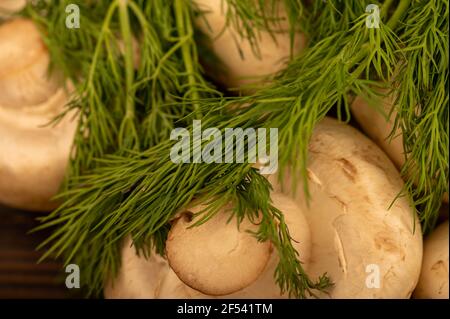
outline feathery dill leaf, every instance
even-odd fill
[[[413,8],[409,10],[403,27],[401,39],[405,46],[401,50],[406,59],[394,84],[397,99],[393,108],[396,112],[394,130],[401,129],[403,136],[406,161],[403,167],[402,172],[406,179],[405,192],[412,195],[425,231],[433,229],[439,215],[439,211],[444,193],[448,194],[449,132],[449,112],[448,45],[449,5],[448,1],[429,0],[431,1],[417,1]]]

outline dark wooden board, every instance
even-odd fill
[[[39,214],[31,212],[25,212],[5,207],[0,205],[0,299],[23,298],[46,298],[67,298],[80,297],[79,291],[69,290],[64,283],[64,270],[62,264],[57,261],[48,260],[38,264],[37,262],[43,252],[36,251],[36,246],[49,235],[49,232],[41,232],[30,234],[28,232],[39,224],[36,220]]]

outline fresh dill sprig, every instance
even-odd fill
[[[268,32],[276,43],[275,33],[289,31],[292,51],[296,32],[303,31],[304,15],[305,10],[302,1],[296,0],[221,0],[220,8],[222,13],[225,17],[225,23],[222,30],[217,37],[218,37],[230,27],[237,36],[246,40],[250,45],[252,52],[256,57],[261,58],[261,53],[259,45],[260,32]],[[199,19],[202,19],[206,26],[210,27],[207,19],[203,18],[203,15],[208,13],[208,8],[192,1],[193,6],[198,15]],[[234,44],[237,50],[240,50],[237,38]]]
[[[69,167],[68,179],[74,179],[97,164],[94,159],[126,150],[135,150],[144,149],[167,138],[177,122],[192,111],[191,104],[182,103],[182,99],[187,100],[199,99],[200,92],[205,96],[219,94],[202,78],[200,66],[195,62],[197,55],[190,24],[186,24],[186,30],[176,24],[173,16],[174,6],[180,7],[175,11],[180,12],[177,21],[192,13],[190,4],[185,0],[169,3],[162,1],[127,1],[117,0],[106,2],[78,1],[82,15],[81,28],[60,30],[65,27],[65,8],[71,1],[61,0],[50,3],[41,0],[27,6],[27,12],[42,28],[45,41],[49,48],[54,66],[63,71],[66,77],[76,84],[77,90],[67,108],[56,120],[65,116],[74,109],[78,111],[79,123],[74,145],[74,154]],[[175,100],[181,105],[174,105]]]
[[[359,17],[364,13],[367,4],[363,1],[350,1],[333,0],[329,1],[312,1],[310,6],[307,11],[309,24],[306,25],[306,30],[308,33],[309,41],[315,42],[336,32],[347,30],[349,26]],[[379,4],[379,2],[374,1],[370,3]]]
[[[414,6],[408,12],[403,26],[401,39],[404,46],[401,50],[405,57],[402,67],[394,83],[396,101],[393,110],[397,112],[394,130],[402,130],[406,162],[402,169],[402,173],[407,181],[405,187],[405,193],[412,195],[424,229],[426,233],[435,227],[444,194],[448,194],[449,134],[449,114],[448,43],[449,1],[431,0],[429,1],[416,1]]]

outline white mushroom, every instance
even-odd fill
[[[349,126],[327,118],[316,126],[309,147],[308,179],[311,198],[308,207],[301,184],[294,197],[297,204],[302,207],[311,229],[312,248],[308,274],[314,278],[325,272],[329,274],[335,285],[330,291],[330,298],[409,298],[419,278],[422,254],[422,239],[420,225],[406,198],[399,198],[390,206],[402,187],[403,183],[395,167],[378,147],[355,129]],[[291,184],[291,175],[284,180],[286,191]],[[280,184],[274,190],[280,189]],[[272,175],[271,180],[276,180]]]
[[[203,13],[197,20],[197,24],[199,28],[210,40],[209,44],[212,51],[223,66],[218,68],[215,62],[216,71],[211,70],[212,76],[229,88],[238,88],[244,85],[256,83],[265,77],[273,75],[282,69],[287,62],[290,56],[290,38],[288,30],[288,22],[285,16],[282,2],[277,2],[278,17],[281,21],[274,22],[271,26],[274,31],[275,41],[269,32],[259,32],[257,38],[259,45],[260,55],[255,54],[249,40],[240,36],[238,32],[233,25],[226,26],[226,1],[220,0],[196,0],[197,7]],[[303,34],[297,33],[294,43],[293,50],[294,55],[300,52],[305,45],[305,38]],[[208,70],[212,67],[207,65]]]
[[[236,218],[228,222],[232,207],[226,207],[204,224],[198,227],[192,227],[193,222],[189,215],[199,213],[207,207],[198,206],[188,210],[190,214],[184,214],[174,222],[166,243],[166,251],[168,260],[171,267],[182,281],[194,289],[209,295],[226,295],[241,290],[255,281],[263,271],[269,259],[271,252],[271,246],[269,242],[258,242],[250,232],[257,232],[258,226],[247,219],[243,220],[238,230]]]
[[[122,250],[122,266],[116,279],[109,282],[105,288],[105,298],[111,298],[286,298],[286,295],[282,295],[274,279],[274,272],[278,262],[278,256],[269,243],[258,243],[254,237],[244,231],[248,229],[252,229],[256,226],[244,220],[238,232],[235,221],[228,225],[225,223],[231,212],[224,209],[214,218],[202,225],[186,230],[189,222],[181,218],[176,221],[167,244],[167,255],[174,271],[166,260],[154,254],[147,260],[142,256],[138,256],[128,240]],[[274,205],[283,212],[292,237],[294,247],[299,253],[303,266],[307,270],[310,253],[310,234],[307,222],[299,208],[290,198],[282,194],[272,193],[272,199]],[[199,212],[204,207],[198,206],[188,210],[192,212]],[[191,287],[199,288],[212,294],[205,294]],[[190,273],[196,277],[189,277]]]
[[[55,208],[56,204],[50,200],[58,191],[64,177],[66,166],[68,162],[77,122],[73,114],[68,115],[56,125],[46,125],[63,111],[68,99],[68,94],[62,83],[61,77],[56,73],[49,75],[48,71],[50,60],[48,52],[35,25],[30,20],[22,19],[15,19],[0,25],[0,202],[13,207],[30,210],[45,211]]]
[[[438,226],[425,240],[424,245],[424,253],[421,273],[419,281],[414,293],[414,298],[431,299],[449,299],[449,222],[447,221]]]

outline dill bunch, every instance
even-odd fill
[[[208,208],[196,217],[198,225],[208,220],[226,203],[232,202],[237,219],[263,217],[256,237],[262,241],[270,240],[281,258],[274,275],[282,291],[294,297],[304,298],[332,287],[332,280],[325,274],[316,279],[309,278],[302,268],[301,257],[293,247],[282,213],[273,206],[270,199],[271,185],[249,164],[173,164],[169,157],[172,142],[168,139],[171,129],[177,126],[190,127],[191,120],[201,118],[203,127],[254,127],[279,127],[279,143],[285,148],[279,159],[280,172],[300,173],[304,180],[304,192],[309,193],[306,178],[307,146],[315,125],[331,110],[335,110],[339,119],[347,122],[350,118],[349,104],[354,95],[375,96],[381,81],[389,83],[398,91],[396,125],[403,131],[407,158],[403,172],[407,181],[403,195],[411,196],[426,229],[434,225],[443,193],[448,190],[448,92],[448,1],[380,0],[381,18],[380,28],[366,28],[367,13],[361,1],[305,1],[285,0],[291,32],[302,28],[311,39],[303,53],[293,58],[285,69],[275,76],[271,84],[249,96],[224,97],[206,81],[199,63],[193,20],[199,13],[191,3],[183,0],[156,1],[128,1],[124,10],[122,1],[99,4],[89,1],[82,1],[90,13],[83,19],[91,26],[77,34],[56,31],[62,12],[43,3],[28,8],[29,15],[41,24],[54,60],[77,85],[79,98],[69,106],[80,109],[81,121],[67,186],[61,197],[64,201],[60,208],[40,220],[44,223],[35,230],[56,227],[53,233],[39,248],[47,248],[44,258],[51,256],[62,257],[66,263],[77,263],[83,270],[83,284],[91,294],[101,294],[105,280],[115,276],[120,266],[119,244],[130,233],[138,251],[148,255],[152,247],[162,255],[171,220],[179,210],[194,201],[207,204]],[[237,25],[258,52],[257,31],[265,29],[276,16],[263,1],[229,1],[228,23]],[[131,35],[139,39],[143,55],[136,71],[131,64]],[[108,47],[117,47],[118,39],[124,39],[125,52]],[[67,1],[55,1],[62,8]]]

